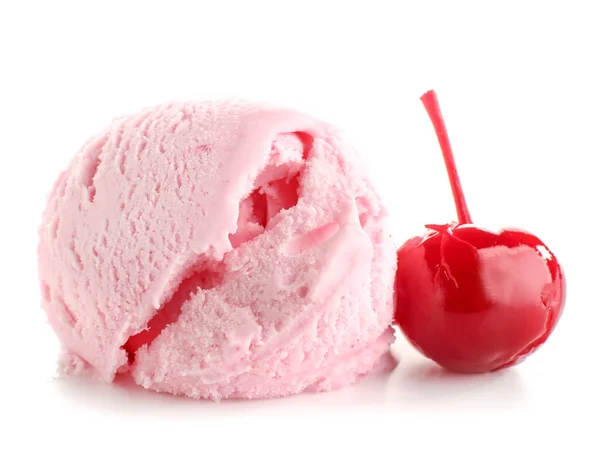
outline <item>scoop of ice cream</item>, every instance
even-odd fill
[[[142,387],[198,398],[257,398],[283,396],[307,390],[327,390],[351,383],[385,363],[392,340],[393,282],[396,265],[395,249],[386,224],[386,213],[366,176],[357,154],[338,131],[323,122],[293,111],[241,102],[168,104],[115,120],[107,130],[88,141],[56,182],[43,217],[39,248],[39,265],[44,308],[64,350],[64,365],[73,372],[89,371],[109,382],[118,374],[130,374]]]

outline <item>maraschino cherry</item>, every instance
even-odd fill
[[[435,92],[429,90],[421,98],[435,129],[444,158],[458,215],[458,222],[442,225],[426,225],[427,231],[424,236],[410,239],[398,251],[398,268],[396,278],[397,311],[394,318],[409,341],[426,356],[445,368],[456,372],[473,373],[498,370],[519,363],[543,344],[555,327],[562,313],[566,294],[565,279],[557,259],[541,240],[527,232],[507,229],[496,233],[477,228],[472,223],[460,182],[446,129]]]

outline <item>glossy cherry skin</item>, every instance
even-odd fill
[[[395,320],[409,341],[426,356],[445,368],[456,372],[473,373],[498,370],[519,363],[541,346],[553,330],[562,313],[565,301],[566,289],[563,272],[557,260],[543,242],[533,235],[523,231],[510,230],[494,233],[468,225],[428,225],[428,234],[408,240],[398,251],[398,270],[396,276],[396,295],[397,305]]]

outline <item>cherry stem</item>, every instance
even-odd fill
[[[435,130],[443,155],[453,195],[458,217],[459,224],[472,224],[471,218],[462,188],[448,134],[435,91],[431,90],[421,96],[421,100],[427,112]]]

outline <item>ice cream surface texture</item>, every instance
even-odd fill
[[[392,340],[393,293],[396,253],[386,224],[387,214],[366,176],[360,158],[338,130],[325,123],[295,111],[240,101],[168,104],[115,120],[104,132],[88,141],[56,181],[43,216],[39,247],[39,266],[44,310],[63,347],[63,364],[71,373],[87,372],[111,382],[117,374],[129,374],[145,388],[198,398],[269,398],[311,390],[328,390],[355,382],[358,377],[381,367],[387,360]]]

